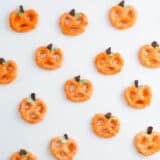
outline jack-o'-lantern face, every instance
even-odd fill
[[[77,13],[76,14],[75,9],[73,9],[68,13],[64,13],[60,18],[60,27],[62,32],[67,35],[74,36],[78,35],[84,32],[87,25],[88,25],[88,21],[86,15],[83,13]]]
[[[28,98],[24,98],[21,102],[19,106],[19,112],[21,116],[22,119],[29,123],[33,123],[31,124],[37,123],[43,120],[44,117],[46,113],[46,109],[47,107],[45,103],[41,100],[40,99],[36,99],[36,97],[35,93],[32,93],[30,97]]]
[[[80,76],[78,76],[73,79],[69,80],[66,81],[64,88],[66,95],[66,97],[70,100],[74,102],[82,102],[87,100],[90,99],[91,96],[93,91],[92,83],[89,80],[85,79],[80,79]]]
[[[160,133],[158,132],[152,131],[153,129],[153,127],[148,127],[147,132],[143,131],[139,132],[135,137],[134,139],[134,143],[137,151],[141,154],[145,156],[149,156],[155,154],[155,153],[160,151]]]
[[[59,160],[73,160],[78,148],[76,143],[73,139],[69,138],[67,134],[66,134],[62,137],[56,137],[51,140],[50,145],[51,154]]]
[[[152,68],[159,68],[160,66],[160,49],[159,44],[155,41],[154,41],[150,44],[152,45],[145,45],[140,49],[139,54],[139,59],[141,64],[147,67]]]
[[[41,47],[37,49],[35,57],[35,60],[38,66],[44,69],[49,70],[55,70],[61,67],[63,60],[63,54],[60,48],[54,48],[53,49],[52,44],[50,44],[46,47]]]
[[[35,28],[36,28],[36,27],[38,20],[38,14],[35,12],[36,11],[31,9],[24,11],[23,6],[20,6],[19,10],[17,11],[18,10],[11,12],[9,19],[10,25],[10,26],[14,31],[19,32],[27,32]]]
[[[23,149],[21,149],[21,150],[16,152],[11,156],[11,160],[37,160],[37,157],[30,152]]]
[[[113,26],[118,29],[126,29],[131,27],[135,24],[137,16],[136,13],[136,9],[135,11],[134,7],[130,6],[126,6],[125,8],[124,3],[124,1],[123,1],[118,4],[119,5],[114,6],[110,9],[109,16],[110,21]]]
[[[121,71],[124,64],[124,60],[123,59],[119,53],[113,53],[111,52],[111,48],[109,48],[104,52],[102,52],[97,55],[95,59],[95,64],[98,71],[99,72],[106,75],[112,75],[120,72]]]
[[[13,82],[17,76],[17,66],[15,62],[11,60],[7,61],[5,59],[1,58],[0,59],[0,84],[7,84]]]
[[[115,136],[119,131],[120,127],[120,123],[118,118],[114,116],[110,113],[106,113],[108,114],[103,115],[105,114],[97,114],[93,117],[92,122],[92,128],[95,134],[103,138],[110,138]]]
[[[125,91],[124,95],[127,102],[130,107],[131,105],[131,107],[139,109],[144,108],[149,105],[150,105],[152,96],[151,88],[150,87],[146,85],[140,86],[138,84],[138,80],[135,80],[135,85],[133,86],[128,87]]]

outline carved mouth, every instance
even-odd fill
[[[51,60],[49,60],[45,63],[50,66],[54,65],[54,62]]]
[[[144,104],[146,102],[143,100],[138,100],[137,99],[136,104]]]
[[[156,59],[152,59],[149,61],[153,64],[155,64],[160,63],[160,61]]]
[[[104,67],[104,69],[108,71],[112,71],[116,69],[113,67]]]

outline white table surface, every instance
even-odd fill
[[[18,67],[18,76],[15,82],[9,85],[0,86],[0,148],[0,160],[8,160],[10,155],[15,151],[21,148],[25,148],[36,154],[39,160],[50,160],[55,159],[50,155],[49,148],[49,142],[52,137],[66,133],[66,132],[77,141],[79,148],[74,160],[111,160],[122,159],[127,160],[131,159],[136,160],[156,160],[160,159],[160,153],[148,158],[145,158],[136,152],[133,143],[133,138],[136,133],[147,128],[150,125],[154,126],[155,130],[160,131],[160,69],[148,69],[140,65],[137,56],[138,49],[144,44],[149,43],[154,40],[160,41],[160,14],[159,10],[160,2],[159,0],[148,1],[144,0],[127,0],[127,4],[134,5],[138,13],[138,17],[136,25],[132,28],[125,31],[119,31],[110,26],[107,16],[109,8],[119,2],[118,0],[58,0],[1,0],[0,11],[0,57],[16,60]],[[24,97],[28,96],[32,92],[36,92],[38,97],[43,99],[47,103],[48,107],[47,113],[45,119],[40,123],[35,125],[31,125],[23,121],[20,117],[17,109],[19,103]],[[25,9],[30,8],[36,9],[40,16],[38,28],[28,33],[17,34],[9,28],[8,21],[9,12],[15,9],[22,3]],[[113,47],[113,51],[119,51],[125,59],[125,66],[120,74],[113,76],[106,76],[102,75],[97,72],[93,63],[95,56],[109,46]],[[85,12],[89,20],[89,24],[85,33],[77,37],[72,37],[64,36],[60,31],[58,24],[59,17],[64,12],[68,11],[73,8]],[[45,71],[36,66],[33,59],[36,48],[42,45],[45,45],[51,42],[62,49],[64,53],[64,62],[62,67],[55,71]],[[65,81],[79,74],[84,78],[90,79],[93,83],[94,91],[92,98],[87,102],[78,104],[68,101],[65,96],[63,89]],[[136,79],[140,80],[140,84],[149,84],[152,88],[153,96],[151,106],[142,110],[136,110],[127,106],[123,96],[123,90],[132,83]],[[111,112],[119,117],[121,122],[121,128],[119,133],[115,138],[109,139],[102,139],[94,135],[91,129],[91,118],[96,113],[105,113]]]

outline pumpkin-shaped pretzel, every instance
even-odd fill
[[[55,70],[59,68],[60,67],[61,67],[63,60],[63,54],[61,49],[59,48],[53,47],[52,43],[51,45],[50,43],[47,47],[43,46],[38,48],[35,55],[35,60],[37,65],[42,68],[48,70]]]
[[[95,64],[98,72],[99,72],[106,75],[112,75],[120,72],[121,71],[124,64],[124,60],[123,59],[119,53],[113,53],[111,52],[111,48],[110,46],[107,50],[98,54],[95,59]]]
[[[38,22],[38,15],[35,10],[31,9],[24,11],[23,6],[21,6],[20,5],[19,10],[12,11],[10,14],[9,19],[10,26],[14,31],[19,32],[27,32],[31,30],[35,29]]]
[[[139,109],[144,108],[150,105],[152,96],[151,88],[147,85],[142,85],[144,86],[140,85],[139,87],[138,80],[135,80],[135,81],[134,85],[129,87],[125,89],[124,95],[126,102],[127,100],[128,105],[134,108],[135,108]]]
[[[61,137],[61,136],[53,138],[50,143],[50,150],[52,155],[58,160],[73,160],[75,155],[77,151],[77,143],[66,134],[63,134],[65,135]]]
[[[136,135],[134,139],[134,143],[137,151],[141,154],[145,156],[149,156],[154,154],[160,151],[160,132],[153,131],[153,127],[149,126],[147,129],[147,131],[142,131],[137,134]]]
[[[136,11],[134,7],[132,6],[125,6],[124,1],[124,0],[119,3],[119,4],[112,7],[109,12],[109,19],[113,27],[114,27],[121,30],[124,29],[130,28],[131,27],[135,24],[137,17]]]
[[[153,41],[150,45],[146,45],[142,46],[140,50],[139,51],[139,59],[141,64],[147,67],[152,68],[159,68],[160,66],[160,49],[159,44],[155,41]]]
[[[6,61],[4,58],[0,58],[0,84],[8,84],[12,82],[16,79],[17,75],[17,66],[15,62],[11,60]]]
[[[103,138],[110,138],[115,136],[119,131],[120,127],[120,123],[119,119],[115,116],[114,116],[110,113],[106,113],[108,114],[103,115],[105,114],[97,114],[93,117],[92,122],[92,128],[94,133],[99,136]]]
[[[67,80],[65,84],[64,88],[66,95],[66,97],[70,100],[74,102],[83,102],[89,100],[92,94],[93,90],[92,84],[89,80],[85,79],[80,79],[80,76],[77,76],[73,79]]]
[[[10,159],[11,160],[37,160],[37,157],[30,152],[23,149],[21,149],[21,150],[14,153],[12,155]]]
[[[31,123],[33,124],[42,121],[46,113],[46,109],[47,107],[45,103],[40,99],[36,99],[36,97],[35,93],[31,93],[31,96],[28,98],[24,98],[21,102],[19,106],[19,112],[21,116],[21,118],[27,122]]]
[[[86,16],[85,14],[81,12],[82,13],[77,13],[76,14],[75,9],[73,9],[68,13],[64,13],[60,18],[60,22],[59,22],[62,33],[64,33],[66,35],[75,36],[80,34],[84,32],[87,25],[88,25],[88,21]]]

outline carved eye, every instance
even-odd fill
[[[56,54],[53,54],[53,58],[57,61],[60,59],[60,55],[58,53],[54,53]]]
[[[59,140],[55,142],[54,145],[55,148],[59,148],[63,145],[62,144]]]
[[[10,63],[7,67],[7,70],[10,72],[14,70],[14,68]]]
[[[131,91],[130,94],[130,98],[135,98],[136,95],[137,97],[137,93],[135,91]]]
[[[103,126],[104,124],[104,120],[103,119],[99,119],[97,122],[97,126]]]
[[[116,126],[118,125],[116,120],[111,120],[109,124],[110,124],[110,127],[114,129],[114,128],[118,127]]]
[[[22,110],[30,110],[30,103],[24,103],[26,104],[22,105],[22,108],[21,106]]]
[[[112,61],[113,65],[116,65],[114,66],[121,64],[121,59],[118,57],[114,58]]]
[[[147,89],[143,89],[143,96],[145,97],[149,97],[150,95],[150,91]]]
[[[135,14],[133,10],[129,9],[127,13],[127,17],[132,18],[136,17],[135,16]]]
[[[70,92],[75,92],[76,88],[76,85],[72,83],[73,84],[70,84],[69,88]]]
[[[40,54],[40,59],[45,59],[47,57],[47,53],[43,52]]]
[[[144,50],[144,54],[147,58],[148,57],[152,55],[152,49],[151,49],[147,48],[149,49]]]
[[[79,17],[76,21],[76,24],[79,25],[84,21],[80,18]]]
[[[152,141],[155,143],[159,143],[160,145],[160,137],[156,135],[155,134],[152,138]]]
[[[144,137],[141,137],[140,143],[141,145],[145,145],[148,144],[148,140],[147,137],[143,136]]]

